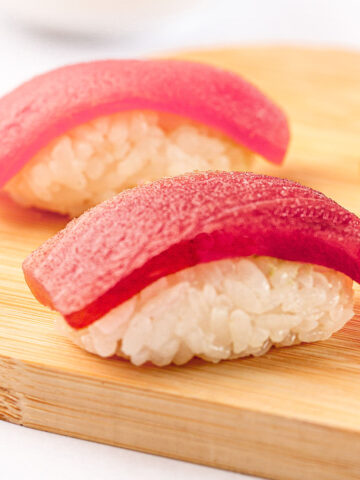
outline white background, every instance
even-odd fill
[[[201,0],[188,12],[183,13],[152,30],[131,35],[122,33],[120,29],[104,25],[98,35],[79,35],[75,33],[45,31],[21,20],[18,14],[9,15],[5,10],[6,0],[0,1],[0,95],[35,73],[66,63],[105,57],[131,57],[190,47],[247,43],[287,43],[307,45],[327,45],[360,49],[360,2],[356,0],[251,0]],[[214,480],[248,479],[249,477],[153,456],[36,431],[0,422],[0,478],[6,480],[80,479],[95,480],[107,479],[128,480],[152,479],[161,480],[199,479]],[[32,0],[23,0],[24,7],[31,8]],[[129,0],[129,4],[134,3],[138,0]],[[68,10],[69,19],[73,15]]]

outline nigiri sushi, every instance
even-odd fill
[[[26,281],[37,299],[60,313],[59,322],[73,341],[87,350],[104,357],[115,355],[129,358],[136,366],[148,362],[161,366],[171,363],[182,364],[197,356],[213,362],[246,356],[263,354],[272,346],[286,346],[325,339],[344,325],[353,315],[352,280],[360,282],[360,219],[319,192],[284,179],[239,172],[203,172],[164,179],[126,191],[86,212],[27,258],[23,266]]]
[[[74,216],[128,188],[160,178],[197,170],[248,170],[257,154],[277,164],[283,161],[289,141],[288,123],[282,110],[256,88],[238,75],[204,64],[175,60],[121,60],[99,61],[68,66],[46,73],[31,80],[0,99],[0,184],[17,202]]]

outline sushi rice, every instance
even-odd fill
[[[147,111],[130,111],[98,118],[86,124],[78,126],[53,141],[43,149],[32,159],[5,185],[5,189],[19,204],[46,209],[76,217],[89,208],[115,195],[125,189],[160,178],[197,170],[249,170],[256,155],[241,146],[236,144],[222,134],[202,125],[174,115]]]
[[[324,267],[260,256],[228,259],[197,265],[159,279],[88,327],[78,330],[72,328],[60,317],[58,327],[77,344],[90,352],[106,357],[116,355],[130,359],[133,364],[139,365],[149,362],[159,366],[187,363],[194,356],[213,362],[253,355],[263,355],[273,346],[279,347],[327,339],[353,316],[353,301],[352,280],[344,274]]]

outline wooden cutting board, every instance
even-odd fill
[[[54,215],[21,209],[2,196],[0,205],[0,418],[30,427],[276,479],[317,480],[360,479],[360,338],[359,315],[329,341],[272,351],[263,357],[224,362],[215,366],[196,359],[185,367],[154,368],[150,366],[137,368],[122,360],[103,360],[82,351],[53,331],[54,314],[35,302],[24,282],[20,266],[24,257],[65,224],[64,219]],[[292,141],[286,165],[281,169],[259,160],[257,170],[295,179],[321,190],[349,209],[360,215],[360,54],[340,51],[309,50],[290,48],[247,48],[185,53],[183,58],[213,63],[244,74],[284,107],[291,121]],[[359,314],[360,290],[356,308]]]

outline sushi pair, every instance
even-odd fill
[[[277,163],[282,162],[288,143],[288,127],[283,113],[256,89],[235,75],[202,65],[168,60],[144,62],[98,62],[61,69],[29,82],[3,99],[12,115],[12,121],[0,118],[0,131],[5,132],[5,148],[0,157],[1,181],[13,197],[24,203],[75,215],[104,198],[113,197],[87,211],[27,258],[23,265],[26,280],[37,300],[59,312],[59,325],[80,347],[104,357],[119,355],[139,366],[149,361],[160,366],[171,363],[182,364],[197,356],[211,361],[263,354],[272,346],[281,346],[326,339],[353,316],[352,280],[360,282],[360,220],[320,193],[287,180],[248,173],[218,171],[193,173],[152,181],[160,177],[195,169],[243,169],[255,153]],[[40,184],[48,186],[39,193],[36,186]],[[143,184],[115,195],[124,188]],[[70,188],[65,174],[74,182]]]

